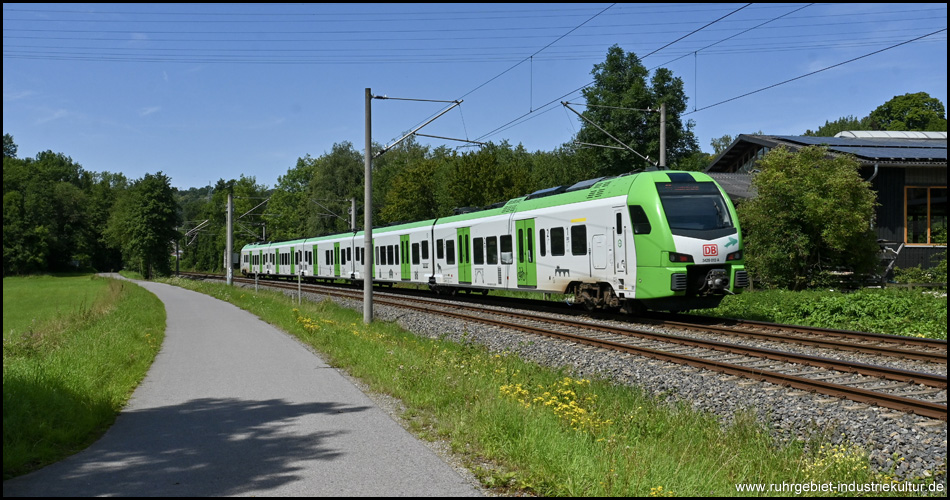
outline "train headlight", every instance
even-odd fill
[[[737,250],[739,251],[733,252],[728,254],[726,258],[727,261],[741,260],[743,256],[743,254],[742,250]]]
[[[681,263],[690,263],[694,262],[692,255],[684,254],[680,253],[670,252],[669,255],[670,262]]]

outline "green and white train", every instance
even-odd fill
[[[661,170],[588,180],[576,184],[543,190],[494,206],[446,217],[373,229],[372,281],[381,284],[412,283],[425,284],[438,292],[514,290],[573,295],[575,301],[589,309],[658,310],[678,311],[716,307],[725,295],[738,293],[750,283],[744,264],[742,234],[732,202],[718,184],[705,173]],[[277,278],[364,281],[364,233],[360,231],[291,241],[248,244],[241,251],[240,266],[244,275]]]

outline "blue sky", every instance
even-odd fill
[[[418,132],[442,137],[521,144],[530,151],[550,151],[569,141],[580,128],[579,119],[559,102],[584,103],[580,89],[592,83],[592,71],[613,44],[638,55],[647,68],[667,67],[683,81],[700,148],[712,153],[711,139],[755,132],[798,135],[844,116],[863,117],[894,96],[923,91],[947,104],[947,4],[565,4],[31,4],[3,3],[3,133],[12,135],[22,158],[48,150],[65,154],[91,172],[123,172],[130,180],[161,171],[179,188],[198,187],[245,175],[270,188],[304,155],[317,157],[346,141],[362,152],[365,141],[365,88],[376,95],[417,100],[372,100],[372,139],[386,146],[449,106],[441,102],[460,99],[464,102]],[[467,148],[466,143],[418,136],[419,143]]]

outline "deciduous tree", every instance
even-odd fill
[[[851,157],[830,155],[825,147],[805,147],[794,154],[783,147],[769,151],[757,165],[760,170],[752,179],[759,196],[737,207],[744,232],[747,262],[755,279],[768,286],[798,289],[821,284],[826,272],[837,270],[846,270],[861,274],[876,271],[878,248],[872,228],[876,197],[869,184],[858,175],[858,162]]]

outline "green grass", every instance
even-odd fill
[[[754,291],[726,297],[718,308],[696,312],[702,315],[765,321],[789,324],[910,336],[947,340],[947,299],[945,290],[909,289],[888,288],[884,289],[862,289],[854,292],[824,291],[818,290],[794,292],[781,290]]]
[[[173,283],[232,302],[297,337],[322,352],[333,366],[342,367],[376,391],[397,397],[407,406],[405,416],[414,432],[423,438],[446,440],[455,452],[465,457],[482,482],[503,492],[553,496],[678,496],[735,495],[737,483],[873,483],[893,480],[886,473],[870,471],[866,452],[852,446],[822,447],[823,442],[775,442],[769,430],[747,414],[735,414],[734,423],[725,427],[713,416],[602,381],[579,379],[566,372],[534,365],[510,354],[490,353],[478,344],[423,338],[404,331],[393,323],[379,321],[364,326],[361,311],[342,308],[329,301],[296,305],[294,300],[278,292],[248,290],[210,283],[171,279]]]
[[[25,473],[61,459],[86,447],[97,439],[111,424],[147,371],[164,338],[165,322],[164,306],[154,295],[131,283],[84,275],[59,277],[4,278],[3,395],[3,465],[4,479]]]
[[[77,312],[89,307],[106,289],[105,282],[94,282],[89,280],[87,275],[69,277],[35,276],[20,278],[3,278],[3,310],[4,340],[27,330],[35,322]]]

